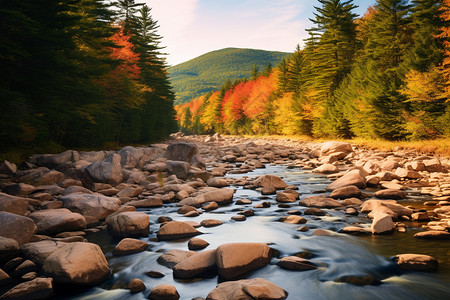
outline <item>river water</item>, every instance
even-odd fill
[[[325,210],[328,214],[322,217],[302,215],[309,221],[305,225],[312,229],[304,233],[296,230],[303,225],[288,224],[275,221],[290,210],[305,211],[305,207],[298,206],[298,201],[290,204],[291,208],[279,208],[274,195],[261,199],[261,193],[233,185],[236,190],[234,201],[244,198],[252,200],[252,205],[229,205],[193,218],[187,218],[177,214],[178,207],[173,203],[162,208],[145,210],[150,217],[151,236],[140,239],[151,243],[149,249],[141,253],[119,257],[114,257],[111,252],[119,240],[113,238],[106,232],[91,234],[87,237],[89,241],[99,244],[105,253],[113,273],[112,277],[101,286],[85,290],[57,291],[57,297],[67,299],[145,299],[153,287],[163,284],[170,284],[176,287],[182,299],[191,299],[197,297],[205,297],[220,281],[216,274],[193,280],[174,280],[171,269],[158,264],[156,260],[164,252],[171,249],[187,250],[188,239],[172,241],[154,242],[159,225],[156,221],[159,216],[169,216],[178,221],[194,221],[199,222],[204,219],[217,219],[222,221],[223,225],[210,228],[199,228],[204,234],[198,236],[210,244],[206,249],[213,249],[224,243],[239,242],[260,242],[269,243],[276,255],[268,266],[247,274],[244,278],[253,278],[262,277],[280,286],[289,293],[288,299],[294,300],[309,299],[381,299],[385,300],[404,299],[450,299],[450,241],[433,241],[414,239],[412,236],[419,231],[422,224],[406,223],[408,227],[407,232],[376,236],[354,236],[337,233],[341,228],[353,224],[370,224],[370,220],[364,215],[350,216],[339,210]],[[271,174],[279,176],[288,184],[296,185],[301,198],[324,190],[330,181],[322,176],[298,169],[291,169],[282,165],[274,165],[245,174],[226,176],[237,178]],[[435,273],[402,271],[398,269],[392,261],[392,256],[403,253],[427,254],[436,257],[439,261],[439,271]],[[321,267],[308,271],[289,271],[279,268],[276,264],[279,257],[298,255],[309,259]],[[263,201],[268,201],[272,204],[270,208],[254,209],[255,215],[242,222],[232,221],[231,217],[237,215],[238,211],[249,209]],[[360,286],[337,281],[345,276],[367,276],[378,281],[377,285]],[[141,278],[147,287],[146,292],[133,295],[124,288],[134,278]],[[313,230],[317,228],[329,230],[336,232],[331,236],[313,236]],[[413,195],[404,203],[416,205],[425,199]],[[158,271],[166,276],[160,278],[151,278],[144,274],[150,271]]]

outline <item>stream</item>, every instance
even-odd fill
[[[170,284],[176,287],[182,299],[189,299],[206,296],[220,281],[217,275],[211,274],[205,278],[193,280],[175,280],[172,275],[172,270],[157,263],[157,258],[166,251],[172,249],[188,250],[187,245],[188,239],[156,242],[156,234],[159,227],[157,220],[159,216],[167,216],[179,221],[194,221],[199,222],[204,219],[217,219],[223,222],[221,226],[206,228],[198,228],[203,234],[197,237],[206,240],[210,244],[205,250],[214,249],[223,243],[240,242],[267,242],[276,255],[267,266],[247,274],[244,278],[264,278],[278,285],[289,293],[288,299],[294,300],[305,299],[434,299],[450,299],[450,241],[432,241],[413,238],[414,233],[421,231],[421,223],[404,222],[408,226],[407,233],[396,232],[389,235],[367,236],[356,236],[338,233],[341,228],[353,224],[366,224],[370,226],[371,221],[365,215],[353,216],[346,215],[342,210],[325,209],[327,215],[322,217],[306,215],[301,215],[309,221],[305,224],[311,229],[305,232],[297,231],[304,225],[275,222],[279,218],[286,215],[289,210],[305,211],[307,208],[298,205],[298,201],[290,204],[290,208],[279,208],[274,195],[263,196],[257,191],[245,189],[239,186],[232,186],[236,191],[234,201],[245,198],[252,200],[252,205],[229,205],[193,218],[187,218],[177,213],[178,208],[174,202],[161,208],[143,210],[150,216],[150,237],[141,239],[151,244],[147,251],[131,255],[116,257],[111,254],[118,240],[105,231],[87,235],[88,240],[101,246],[107,258],[113,274],[109,280],[97,287],[84,290],[72,290],[56,291],[57,299],[145,299],[153,287],[163,284]],[[244,176],[253,177],[266,174],[278,175],[288,184],[297,186],[301,198],[322,192],[330,182],[326,177],[296,168],[289,168],[284,165],[272,165],[244,174],[231,174],[226,177],[240,178]],[[410,253],[431,255],[439,260],[439,270],[433,273],[405,271],[399,270],[392,260],[393,255]],[[299,255],[306,258],[318,265],[319,269],[307,271],[290,271],[282,269],[276,265],[281,256]],[[255,214],[242,223],[230,219],[240,211],[246,210],[263,201],[269,201],[272,207],[266,208],[254,209]],[[347,276],[368,276],[379,284],[361,286],[336,281]],[[134,278],[142,279],[147,288],[145,292],[132,295],[125,287]],[[412,195],[408,199],[398,202],[406,205],[418,205],[426,199]],[[318,228],[334,231],[333,236],[314,236],[313,231]],[[158,271],[166,276],[160,278],[151,278],[144,274],[149,271]],[[369,194],[375,191],[365,190]]]

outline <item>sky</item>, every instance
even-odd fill
[[[297,44],[303,45],[303,41],[307,36],[305,29],[312,27],[312,23],[308,19],[313,17],[314,6],[321,6],[317,0],[146,0],[147,5],[151,8],[152,17],[159,23],[158,34],[162,36],[161,46],[166,48],[162,51],[168,54],[166,57],[167,63],[171,66],[187,61],[208,52],[229,47],[258,49],[276,51],[293,52]],[[359,6],[354,12],[361,16],[368,7],[374,4],[376,0],[354,0],[354,4]]]

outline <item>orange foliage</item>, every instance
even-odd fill
[[[131,34],[125,34],[122,27],[119,32],[115,33],[110,39],[112,40],[117,47],[111,47],[110,49],[112,58],[123,61],[116,69],[116,72],[124,72],[128,74],[133,78],[138,78],[140,74],[140,69],[137,64],[139,60],[139,54],[134,52],[134,45],[130,42]]]
[[[442,38],[445,49],[444,52],[445,56],[442,65],[443,75],[446,82],[446,86],[445,91],[448,97],[450,94],[450,27],[446,26],[441,28],[440,27],[441,33],[438,37]],[[450,0],[443,0],[441,11],[442,11],[440,16],[443,21],[450,21]]]
[[[261,115],[265,111],[270,95],[276,90],[278,78],[278,72],[274,72],[268,77],[261,76],[257,79],[247,101],[243,106],[244,113],[247,117],[252,119],[257,117]]]

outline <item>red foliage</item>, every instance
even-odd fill
[[[115,72],[120,73],[127,73],[130,77],[134,78],[138,78],[140,74],[140,69],[137,64],[139,60],[139,54],[134,52],[134,45],[130,42],[131,34],[125,34],[122,27],[119,32],[116,33],[110,38],[114,43],[118,47],[111,47],[110,49],[112,58],[123,61],[116,69]]]

